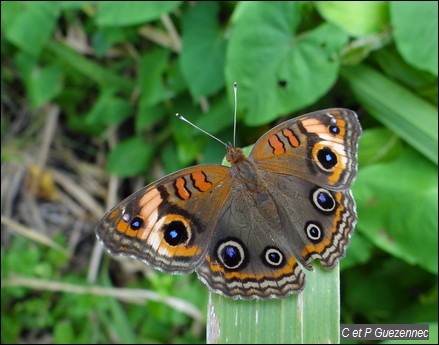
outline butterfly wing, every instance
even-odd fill
[[[335,190],[348,190],[357,173],[357,151],[358,141],[361,134],[361,127],[355,112],[341,108],[334,108],[310,113],[285,122],[273,128],[260,138],[254,146],[250,156],[261,170],[296,176],[315,184]]]
[[[253,196],[245,188],[238,188],[235,184],[234,191],[230,195],[220,214],[211,243],[204,262],[197,270],[199,278],[214,291],[233,298],[254,298],[281,297],[290,293],[302,291],[305,281],[305,276],[292,253],[288,242],[282,240],[282,223],[276,211],[267,206],[262,213],[256,208]],[[271,202],[269,206],[276,206]]]
[[[272,173],[267,173],[266,183],[273,195],[278,208],[284,231],[282,240],[289,244],[294,255],[301,264],[308,269],[312,269],[311,262],[317,258],[325,268],[331,268],[344,256],[357,220],[355,209],[355,202],[350,190],[342,191],[333,191],[308,182],[294,176]]]
[[[124,200],[105,215],[96,228],[96,234],[108,251],[112,254],[128,255],[141,260],[163,271],[170,273],[186,273],[194,271],[201,263],[206,254],[212,232],[210,228],[215,224],[225,201],[220,195],[229,195],[230,186],[228,182],[229,168],[218,165],[198,165],[169,175],[141,189]]]
[[[344,255],[356,222],[355,204],[350,188],[357,171],[357,151],[358,141],[361,134],[361,127],[355,112],[345,109],[329,109],[305,115],[283,123],[266,133],[255,145],[249,157],[262,173],[262,177],[276,204],[279,215],[282,221],[285,236],[296,258],[305,268],[312,269],[311,261],[318,258],[324,267],[331,267]]]

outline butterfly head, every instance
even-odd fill
[[[242,148],[232,146],[228,146],[227,149],[226,160],[232,165],[233,165],[245,158]]]

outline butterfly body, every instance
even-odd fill
[[[213,165],[201,165],[181,170],[165,177],[133,194],[107,213],[97,227],[97,235],[111,253],[130,255],[168,273],[187,273],[196,271],[200,279],[214,291],[233,298],[256,298],[279,297],[303,290],[306,276],[301,268],[312,269],[311,262],[317,259],[327,268],[333,267],[344,254],[356,222],[355,203],[350,190],[357,168],[357,147],[361,128],[355,113],[345,109],[328,109],[289,120],[275,127],[260,138],[247,158],[241,149],[228,146],[226,157],[231,166]]]

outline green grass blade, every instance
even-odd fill
[[[104,87],[113,86],[114,88],[122,90],[126,92],[131,92],[135,85],[133,81],[119,75],[115,72],[111,71],[92,61],[87,59],[72,49],[65,45],[56,41],[53,41],[48,43],[47,47],[49,51],[55,55],[57,59],[71,67],[78,73],[82,74],[91,80]]]
[[[265,343],[269,344],[278,343],[339,343],[340,304],[339,289],[339,265],[333,269],[327,270],[315,264],[315,271],[307,272],[307,278],[305,287],[302,293],[289,296],[283,299],[257,300],[234,300],[215,294],[210,295],[208,311],[207,338],[207,343]]]
[[[434,106],[402,86],[383,75],[372,68],[362,65],[357,66],[343,67],[341,74],[344,79],[349,83],[357,98],[368,111],[372,115],[379,121],[398,135],[437,165],[438,163],[438,109]]]

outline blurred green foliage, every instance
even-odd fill
[[[359,222],[346,258],[342,262],[342,323],[431,323],[436,331],[431,334],[437,341],[438,295],[437,275],[438,245],[438,95],[437,91],[438,57],[438,2],[153,2],[62,1],[20,2],[1,2],[2,62],[2,101],[12,88],[22,88],[22,98],[34,112],[47,103],[55,103],[61,108],[63,121],[71,133],[105,141],[109,130],[116,129],[120,140],[108,154],[108,172],[125,177],[142,176],[149,182],[153,179],[151,166],[156,162],[168,173],[195,163],[219,163],[226,152],[219,144],[178,120],[174,113],[181,113],[206,130],[226,141],[231,141],[233,116],[233,82],[238,82],[238,146],[250,145],[277,121],[310,111],[331,107],[348,107],[358,112],[364,131],[359,150],[360,169],[353,189],[357,203]],[[50,329],[55,343],[154,342],[203,342],[204,338],[191,336],[190,322],[186,316],[157,303],[141,307],[123,304],[113,299],[2,288],[2,343],[14,342],[25,333]],[[50,251],[16,238],[7,250],[2,248],[2,279],[12,272],[84,284],[83,273],[63,273],[63,260],[52,255]],[[199,295],[200,283],[193,277],[172,277],[172,283],[166,283],[168,277],[157,273],[160,284],[148,282],[139,287],[165,286],[166,293],[189,298],[203,309],[207,294]],[[2,118],[2,134],[8,132],[8,122]],[[103,273],[101,284],[110,284]]]

